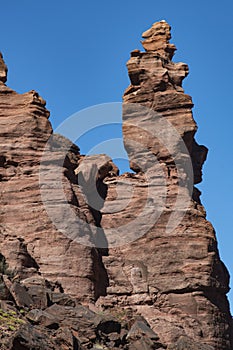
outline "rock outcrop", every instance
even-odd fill
[[[183,63],[174,63],[172,59],[176,48],[171,42],[170,27],[164,20],[155,24],[143,34],[145,51],[134,50],[127,65],[131,84],[124,93],[123,116],[124,144],[129,156],[132,172],[119,176],[117,168],[107,156],[103,155],[85,157],[80,155],[79,148],[61,135],[53,134],[45,101],[34,91],[19,95],[5,85],[7,78],[7,68],[0,54],[0,126],[1,144],[0,167],[1,195],[0,230],[0,325],[1,349],[110,349],[231,350],[233,346],[232,320],[226,295],[229,290],[229,274],[219,256],[214,228],[206,219],[205,210],[201,203],[199,190],[193,186],[202,180],[202,167],[207,155],[207,148],[197,144],[194,137],[197,127],[192,114],[192,98],[183,92],[182,81],[188,74],[188,66]]]

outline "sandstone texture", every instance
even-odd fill
[[[107,155],[83,156],[76,145],[61,135],[53,134],[45,101],[34,90],[21,95],[6,86],[7,68],[0,54],[0,134],[1,138],[0,171],[1,210],[0,215],[0,348],[15,350],[89,349],[162,350],[233,350],[233,325],[226,294],[229,290],[229,274],[219,255],[215,233],[211,223],[206,220],[206,214],[200,199],[200,192],[194,185],[202,181],[202,167],[207,155],[207,148],[194,141],[197,127],[192,114],[193,103],[191,97],[183,92],[182,81],[188,74],[188,66],[183,63],[176,63],[172,60],[176,47],[171,42],[170,26],[164,21],[156,23],[143,34],[142,44],[145,51],[134,50],[127,64],[131,84],[125,91],[123,99],[123,128],[124,144],[129,157],[132,173],[121,174]]]

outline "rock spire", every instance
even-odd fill
[[[129,198],[125,195],[115,200],[116,206],[123,209],[113,214],[103,211],[102,224],[104,228],[117,227],[122,223],[133,223],[130,230],[138,234],[138,239],[123,246],[109,249],[109,256],[103,258],[110,282],[103,304],[113,307],[131,308],[146,319],[168,349],[188,349],[192,343],[192,349],[201,349],[230,350],[232,346],[232,322],[226,294],[229,290],[229,274],[219,256],[215,232],[210,222],[206,220],[205,210],[200,200],[200,193],[194,185],[202,181],[202,167],[207,155],[207,147],[197,144],[195,137],[197,126],[192,113],[193,101],[184,91],[181,83],[188,73],[188,65],[171,61],[176,47],[168,41],[171,39],[170,26],[165,21],[154,23],[151,28],[143,33],[145,51],[133,50],[127,65],[131,84],[126,90],[124,96],[123,127],[124,143],[129,156],[131,168],[136,174],[125,174],[108,182],[108,194],[105,202],[105,206],[115,198],[117,189],[121,187],[124,194],[130,184],[132,189]],[[160,210],[163,205],[159,218],[153,222],[151,218],[155,210]],[[148,193],[148,188],[155,189],[154,196]],[[137,221],[143,211],[145,220]],[[125,235],[129,235],[129,226],[125,226]],[[188,165],[189,160],[192,165],[193,176]],[[174,225],[168,231],[168,223]],[[149,204],[147,212],[143,209]],[[178,132],[179,138],[175,134],[174,129]],[[140,237],[140,232],[147,232]]]

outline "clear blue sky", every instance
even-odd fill
[[[173,60],[187,62],[191,72],[184,85],[186,92],[192,96],[195,104],[194,117],[200,127],[197,136],[198,142],[206,145],[209,149],[208,159],[204,168],[204,181],[199,187],[203,192],[202,199],[208,214],[208,218],[216,229],[221,257],[233,276],[232,202],[233,184],[232,178],[233,168],[232,155],[233,143],[232,139],[233,121],[232,111],[233,103],[233,43],[233,0],[187,2],[187,1],[124,0],[112,1],[106,0],[92,1],[66,0],[68,1],[42,0],[35,2],[28,0],[10,0],[1,3],[1,16],[0,49],[9,68],[8,85],[20,93],[35,89],[46,99],[48,108],[51,112],[51,121],[54,127],[69,116],[82,108],[105,102],[121,101],[121,97],[129,82],[125,65],[131,50],[141,47],[140,43],[141,33],[150,27],[153,22],[163,19],[167,20],[172,27],[172,39],[178,50]],[[233,307],[233,291],[229,295]]]

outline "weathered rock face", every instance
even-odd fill
[[[71,206],[77,215],[85,221],[95,225],[95,219],[84,199],[80,187],[77,185],[73,169],[77,167],[80,156],[78,147],[59,135],[54,135],[49,145],[50,149],[49,156],[40,164],[41,158],[46,144],[52,133],[51,125],[48,120],[49,114],[45,107],[45,101],[34,91],[20,95],[7,87],[4,83],[6,79],[6,68],[1,55],[0,60],[0,124],[1,146],[0,166],[1,190],[1,212],[0,216],[1,230],[0,250],[6,259],[10,269],[15,271],[21,278],[39,274],[60,285],[68,293],[82,300],[94,300],[100,294],[105,293],[106,283],[104,279],[104,270],[99,253],[95,248],[78,244],[58,231],[49,218],[41,198],[41,188],[49,191],[54,211],[58,213],[59,220],[64,222],[63,211],[66,205]],[[56,186],[56,175],[60,171],[67,203],[63,204]],[[70,149],[63,165],[64,148]],[[43,177],[39,180],[39,172],[40,166]],[[69,221],[66,217],[66,225],[70,226]],[[101,276],[102,284],[97,280]],[[44,178],[50,181],[44,183]],[[46,188],[48,182],[51,188]]]
[[[219,256],[214,229],[205,216],[205,210],[200,201],[200,192],[192,185],[200,183],[203,175],[201,170],[207,154],[206,147],[198,145],[194,138],[197,127],[192,115],[192,98],[183,92],[182,81],[188,74],[187,64],[171,62],[176,47],[169,42],[171,35],[169,26],[164,20],[155,24],[143,34],[145,52],[133,51],[127,65],[131,82],[124,95],[123,118],[123,131],[125,147],[129,156],[131,168],[134,172],[118,176],[118,170],[107,156],[101,155],[86,157],[80,155],[78,147],[60,135],[53,135],[44,100],[33,90],[21,96],[6,86],[7,68],[0,54],[0,126],[1,144],[0,167],[1,204],[0,221],[1,226],[0,253],[0,335],[3,349],[133,349],[156,349],[231,350],[233,346],[232,335],[232,321],[226,294],[229,289],[229,275]]]
[[[226,294],[229,289],[229,275],[219,256],[214,229],[205,217],[205,211],[200,202],[198,190],[191,187],[187,175],[187,155],[191,155],[194,184],[201,181],[201,169],[207,153],[206,147],[197,145],[194,137],[197,127],[192,115],[192,98],[185,94],[182,88],[182,81],[188,74],[187,64],[171,62],[176,47],[169,43],[170,36],[170,27],[164,20],[155,24],[142,35],[145,39],[142,43],[147,52],[133,51],[127,64],[131,84],[125,92],[124,96],[123,129],[125,145],[131,162],[131,167],[137,174],[125,174],[107,181],[108,191],[105,206],[115,200],[116,213],[112,214],[103,209],[102,226],[106,229],[120,226],[130,221],[136,223],[137,217],[141,214],[149,198],[156,209],[156,202],[164,196],[166,201],[158,219],[151,224],[150,219],[151,211],[147,212],[140,222],[139,231],[144,229],[143,225],[149,225],[146,234],[133,242],[117,248],[109,249],[109,256],[103,259],[109,278],[110,285],[107,289],[107,296],[100,302],[111,307],[115,306],[130,307],[146,318],[153,330],[157,333],[164,344],[169,345],[169,349],[189,349],[192,342],[193,348],[214,349],[231,349],[231,333],[232,323]],[[116,197],[117,188],[124,186],[126,180],[132,187],[132,197]],[[181,138],[176,139],[171,132],[171,139],[163,136],[163,126],[168,134],[174,126]],[[178,213],[181,219],[171,230],[166,230],[170,219],[175,220]],[[155,197],[150,197],[148,186],[156,187]],[[162,170],[163,184],[160,177],[154,179],[156,172]],[[132,142],[142,145],[141,150],[133,147]],[[189,203],[188,198],[193,189],[193,198]],[[181,139],[185,143],[187,150],[181,146]],[[179,196],[181,205],[177,206]],[[139,230],[135,223],[134,230]],[[117,211],[118,207],[123,209]]]

